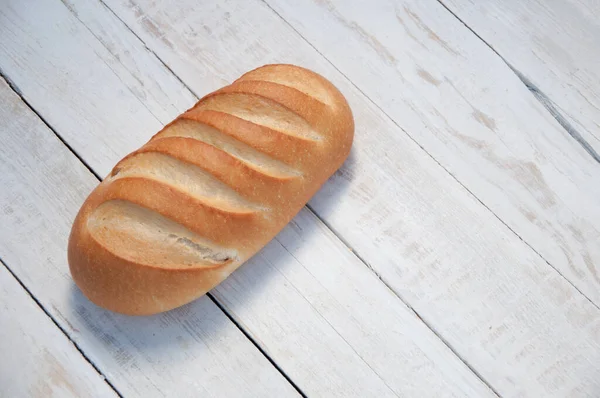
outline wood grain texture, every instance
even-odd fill
[[[78,351],[68,339],[27,293],[0,261],[0,350],[4,359],[0,362],[0,396],[5,397],[117,397],[116,393],[112,390],[102,377]]]
[[[482,2],[471,0],[441,0],[444,4],[483,39],[509,63],[537,87],[557,110],[566,119],[597,153],[600,153],[600,67],[600,48],[597,41],[600,36],[600,3],[596,0],[543,0],[523,1],[513,0],[505,1],[497,0]]]
[[[285,379],[212,301],[206,297],[178,310],[154,317],[134,318],[114,314],[96,307],[84,298],[71,279],[66,258],[66,246],[72,220],[86,196],[97,183],[96,179],[2,80],[0,84],[0,130],[4,139],[0,151],[0,215],[0,256],[36,298],[123,396],[131,397],[178,396],[206,396],[223,397],[256,396],[297,396],[296,392]],[[80,370],[65,368],[66,372],[79,374]],[[39,376],[34,372],[31,379]]]
[[[263,3],[210,5],[198,10],[191,2],[179,2],[177,7],[145,2],[132,3],[115,0],[107,3],[174,72],[198,94],[219,79],[232,79],[242,71],[266,62],[292,62],[311,68],[333,80],[349,99],[358,123],[354,154],[342,169],[311,202],[313,207],[366,261],[395,292],[404,299],[473,367],[503,395],[544,396],[593,395],[598,388],[599,310],[478,201],[490,206],[506,223],[520,227],[518,233],[561,260],[560,272],[583,273],[577,282],[591,295],[597,295],[593,273],[586,264],[585,253],[597,257],[596,227],[591,221],[597,213],[598,176],[587,153],[563,130],[503,63],[442,7],[434,3],[400,2],[398,15],[389,3],[339,3],[333,11],[328,3],[305,3],[299,8],[271,2],[288,21],[375,101],[382,100],[396,123],[387,118]],[[476,200],[439,163],[477,194]],[[215,77],[204,78],[207,70],[217,70]],[[407,137],[402,128],[419,141],[419,145]],[[435,161],[422,151],[426,144]],[[488,79],[490,70],[502,79]],[[574,212],[586,209],[586,217]],[[539,225],[528,219],[540,217]]]
[[[306,394],[313,396],[364,396],[378,393],[383,396],[402,395],[472,397],[493,396],[492,392],[454,354],[321,223],[306,210],[258,256],[219,287],[214,295]],[[45,3],[49,9],[40,8],[40,13],[52,13],[54,19],[46,24],[29,9],[25,13],[13,8],[24,34],[6,29],[1,33],[0,46],[11,48],[10,54],[22,54],[24,48],[36,45],[43,47],[23,58],[16,55],[3,59],[1,67],[35,108],[41,111],[67,142],[100,174],[107,174],[114,155],[146,140],[154,133],[156,120],[144,109],[143,98],[138,98],[113,79],[114,74],[137,76],[135,70],[88,66],[107,64],[113,53],[104,53],[89,42],[83,27],[60,3]],[[202,376],[204,363],[195,354],[198,348],[187,334],[216,337],[227,333],[211,327],[210,301],[202,299],[192,305],[151,319],[161,323],[159,327],[149,320],[134,320],[147,336],[136,337],[132,328],[122,332],[134,342],[117,348],[123,358],[136,357],[136,366],[162,387],[179,382],[178,388],[187,389],[207,383],[206,379],[193,380],[195,372]],[[55,210],[58,225],[66,230],[83,198],[83,192],[91,189],[92,181],[71,174],[53,179],[40,195],[27,194],[27,190],[40,191],[39,182],[20,189],[22,196],[30,198],[23,206],[37,208],[47,201],[58,207],[60,197],[66,192],[77,197]],[[114,16],[99,5],[89,10],[83,2],[83,8],[71,3],[71,10],[90,26],[112,26]],[[70,61],[49,67],[33,81],[30,77],[60,45],[73,54]],[[81,87],[91,91],[79,117],[64,116]],[[114,118],[115,109],[128,109],[134,119],[145,112],[136,129],[128,130],[132,123],[124,115]],[[126,36],[134,36],[123,25],[109,35],[133,46]],[[96,316],[76,292],[81,314],[88,322]],[[139,358],[156,339],[161,355],[148,357],[148,363]],[[102,40],[118,54],[133,53],[138,49],[117,47],[104,36]],[[105,81],[103,97],[94,95],[93,85],[89,81]],[[12,219],[3,233],[8,237],[10,228],[21,232],[25,227]],[[206,361],[225,355],[208,339],[206,349],[216,351]],[[108,360],[97,364],[115,377],[115,365]],[[112,315],[100,311],[103,324],[115,325]],[[88,348],[102,358],[101,344],[112,345],[109,340]],[[127,376],[131,387],[142,382],[135,372]],[[180,381],[173,380],[169,366],[184,373]],[[65,243],[63,236],[54,248],[62,257]],[[68,77],[67,84],[58,89],[50,82]],[[58,29],[77,33],[55,39]],[[11,251],[15,263],[23,246],[19,245]],[[38,238],[48,233],[49,225],[39,226]],[[20,147],[8,153],[31,153],[29,147]],[[172,92],[180,90],[183,96],[191,95],[180,83]],[[126,136],[127,144],[106,137]],[[26,219],[27,209],[19,208],[20,219]],[[28,159],[29,164],[47,164],[37,159]],[[81,77],[76,70],[87,70],[91,74]],[[162,328],[161,338],[149,336]],[[233,376],[245,370],[231,368]],[[241,348],[232,345],[230,356]],[[98,134],[106,135],[102,141],[94,139]],[[12,26],[4,19],[0,26]],[[158,87],[147,81],[144,87]],[[48,163],[44,169],[57,169]],[[2,204],[15,198],[2,198]],[[209,313],[202,319],[202,308]],[[19,145],[31,145],[29,139]],[[87,113],[92,120],[82,120]],[[99,134],[96,123],[104,129]],[[214,389],[224,387],[215,382]],[[256,378],[256,373],[243,377]],[[21,265],[28,257],[18,260]]]

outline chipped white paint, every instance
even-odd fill
[[[243,396],[296,396],[295,390],[215,304],[206,297],[176,311],[152,317],[136,318],[114,314],[100,309],[84,298],[71,279],[66,258],[67,239],[72,221],[79,207],[98,181],[91,174],[1,79],[0,81],[0,129],[4,143],[0,148],[0,216],[0,255],[3,260],[121,394],[127,397],[186,396],[236,397]],[[40,334],[51,333],[55,325],[37,325]],[[1,349],[4,364],[12,363],[12,358]],[[25,372],[33,379],[43,376],[43,367],[39,373]],[[61,349],[58,345],[48,349],[51,356]],[[78,375],[80,371],[66,367],[64,372]],[[21,322],[12,315],[12,322]]]
[[[600,154],[600,3],[596,0],[493,0],[484,2],[473,0],[442,0],[443,3],[503,57],[508,63],[522,74],[547,96],[552,105],[568,121],[596,152]]]
[[[0,397],[38,397],[42,398],[59,397],[118,397],[115,393],[98,373],[60,330],[37,305],[0,261],[0,351],[2,355],[0,362]]]

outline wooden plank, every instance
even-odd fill
[[[507,61],[539,89],[554,108],[565,118],[596,152],[600,154],[600,67],[600,52],[598,46],[600,35],[600,3],[596,0],[549,0],[539,1],[497,0],[482,2],[471,0],[443,0],[442,2]]]
[[[0,397],[118,397],[115,393],[100,375],[78,351],[68,339],[43,311],[38,306],[6,268],[0,261],[0,350],[4,359],[0,362]]]
[[[86,196],[97,183],[95,178],[27,107],[2,79],[0,85],[0,130],[4,139],[0,151],[0,206],[2,217],[0,228],[0,256],[36,298],[121,394],[128,397],[179,396],[209,396],[222,397],[257,396],[296,396],[295,390],[215,304],[206,297],[176,311],[154,317],[136,318],[123,316],[104,311],[90,303],[75,286],[70,276],[66,260],[66,246],[72,220]]]
[[[424,396],[492,396],[492,392],[388,289],[317,219],[305,209],[287,229],[259,255],[219,287],[214,293],[225,307],[306,394],[317,396],[419,395]],[[157,120],[143,107],[144,96],[160,96],[152,89],[160,83],[151,83],[151,73],[137,77],[137,70],[120,63],[105,67],[112,57],[136,53],[144,46],[121,24],[115,24],[115,17],[98,3],[75,3],[68,5],[90,29],[89,35],[101,37],[106,48],[93,44],[83,26],[61,4],[45,2],[38,11],[54,17],[46,24],[29,7],[25,12],[14,6],[11,11],[17,14],[0,22],[0,26],[9,26],[0,35],[0,43],[11,55],[0,65],[27,98],[94,169],[105,175],[115,153],[124,156],[126,148],[140,144],[155,132]],[[64,185],[47,193],[58,207],[57,199],[68,187]],[[182,93],[182,103],[189,94],[181,84],[163,89]],[[62,61],[52,55],[59,51],[70,53],[71,59]],[[151,63],[150,68],[161,64],[146,53],[143,63]],[[68,203],[69,209],[61,210],[70,220],[76,203]],[[79,108],[79,117],[65,116],[71,107]],[[127,109],[133,117],[145,119],[131,121],[118,109]],[[110,138],[124,135],[129,142],[124,145]],[[75,186],[90,187],[71,177],[67,180]],[[188,360],[179,358],[178,369],[186,369]],[[96,139],[97,124],[103,128],[103,139]],[[19,32],[9,28],[14,20],[19,20]],[[183,310],[174,315],[186,326]],[[101,96],[93,84],[103,82]],[[78,98],[80,90],[89,93],[85,100]],[[58,88],[50,82],[67,80]],[[14,249],[15,258],[24,247],[20,246]],[[88,71],[84,77],[78,74],[79,69]],[[138,123],[136,129],[128,130],[134,121]],[[9,228],[24,229],[18,225],[9,224]],[[100,27],[111,30],[101,35]],[[192,374],[199,365],[190,365]],[[22,51],[35,45],[35,51]],[[136,96],[144,90],[151,90],[142,96]],[[150,376],[158,369],[147,369]],[[160,319],[170,319],[170,313]],[[74,100],[84,101],[75,105]],[[125,89],[131,83],[132,90]]]
[[[315,69],[333,80],[349,98],[357,120],[357,138],[352,158],[311,202],[316,211],[354,248],[395,292],[406,300],[476,370],[503,395],[557,396],[593,394],[599,387],[599,310],[483,205],[481,200],[547,258],[557,259],[557,267],[570,278],[581,273],[577,282],[590,297],[599,295],[586,257],[597,258],[597,227],[591,221],[598,218],[598,173],[591,158],[555,121],[498,58],[436,2],[398,2],[399,14],[388,2],[369,3],[347,2],[336,12],[325,2],[298,5],[270,2],[305,37],[395,118],[394,124],[263,3],[227,3],[199,8],[190,0],[171,5],[112,0],[107,3],[177,75],[197,93],[213,87],[215,78],[206,77],[206,70],[218,70],[217,78],[233,79],[242,71],[266,62],[293,62]],[[475,200],[439,163],[479,197]],[[419,140],[418,146],[404,131]],[[437,159],[430,159],[420,145]]]

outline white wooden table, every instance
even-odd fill
[[[0,11],[0,397],[288,397],[600,397],[600,2],[596,0],[445,0],[349,1],[1,0]],[[73,218],[86,196],[115,163],[204,95],[263,63],[294,63],[314,70],[331,80],[347,97],[355,114],[356,136],[351,157],[278,237],[210,294],[182,308],[156,316],[131,318],[99,309],[84,298],[69,276],[65,247]]]

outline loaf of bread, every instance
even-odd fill
[[[90,195],[82,206],[74,222],[69,240],[68,257],[71,274],[84,295],[101,307],[124,314],[143,315],[166,311],[195,300],[217,285],[262,248],[291,220],[344,161],[350,152],[354,131],[353,117],[345,98],[330,82],[314,72],[293,65],[267,65],[247,73],[230,85],[208,95],[165,127],[141,148],[122,159],[107,177]]]

